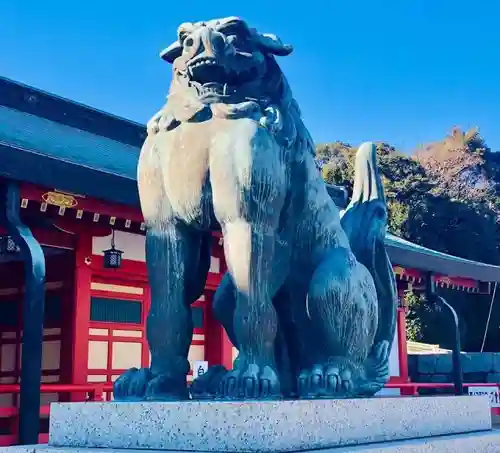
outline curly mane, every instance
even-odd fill
[[[192,121],[201,112],[208,108],[214,117],[235,119],[242,118],[253,118],[272,131],[278,142],[288,150],[293,151],[293,157],[298,160],[302,160],[305,155],[315,156],[315,147],[311,135],[303,123],[299,106],[293,97],[290,85],[273,55],[266,55],[267,71],[264,77],[246,86],[242,86],[238,92],[226,94],[210,92],[202,94],[193,89],[180,85],[175,79],[175,62],[173,70],[174,74],[166,104],[150,121],[148,129],[153,128],[152,132],[157,132],[159,116],[163,123],[158,127],[167,129],[176,123],[188,120]]]
[[[274,56],[270,55],[266,55],[268,70],[266,76],[261,79],[260,87],[261,93],[265,93],[270,97],[256,100],[263,112],[271,106],[277,106],[281,118],[273,120],[281,124],[276,124],[275,131],[276,138],[280,143],[284,144],[287,149],[293,150],[294,158],[301,161],[301,156],[308,154],[314,157],[316,153],[314,143],[312,138],[302,119],[299,105],[293,96],[291,88],[286,77],[283,73]],[[265,121],[263,125],[268,126]]]

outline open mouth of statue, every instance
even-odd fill
[[[216,59],[212,58],[198,58],[189,63],[188,68],[189,78],[193,81],[203,84],[212,82],[219,83],[225,83],[229,80],[224,67],[218,63]]]
[[[191,61],[187,66],[188,78],[193,82],[203,85],[212,83],[226,85],[235,87],[253,80],[259,76],[258,68],[254,67],[242,68],[236,71],[227,68],[214,58],[202,58],[198,57]]]

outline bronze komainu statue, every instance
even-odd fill
[[[209,268],[211,231],[221,228],[228,270],[215,294],[213,310],[240,353],[231,371],[216,366],[190,386],[193,397],[247,398],[372,396],[389,379],[389,354],[395,333],[396,299],[394,275],[384,247],[387,213],[381,182],[376,167],[374,145],[362,144],[357,157],[354,197],[341,218],[314,163],[315,148],[287,82],[274,57],[288,55],[293,50],[273,35],[260,34],[239,18],[232,18],[180,25],[176,42],[162,52],[162,58],[173,65],[173,78],[167,102],[148,124],[148,135],[141,152],[138,169],[138,181],[142,210],[147,225],[146,252],[152,299],[146,330],[152,357],[151,368],[129,370],[115,383],[115,399],[189,399],[186,377],[189,370],[188,353],[193,331],[190,306],[202,294]]]

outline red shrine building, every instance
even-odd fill
[[[112,399],[111,384],[125,370],[131,367],[147,367],[150,361],[144,325],[151,301],[145,263],[145,227],[141,214],[136,185],[136,168],[139,151],[146,134],[144,126],[5,79],[0,80],[0,444],[38,443],[38,432],[46,432],[47,405],[54,401],[84,401],[91,388],[102,389],[105,399]],[[478,293],[489,292],[491,283],[500,281],[500,268],[445,255],[388,235],[387,250],[393,263],[401,298],[396,339],[391,355],[391,382],[408,382],[403,292],[411,286],[418,289],[431,277],[437,285]],[[235,351],[222,328],[212,316],[211,306],[213,295],[226,268],[220,234],[214,234],[210,271],[204,293],[192,307],[195,328],[189,358],[195,373],[207,365],[220,364],[231,367]],[[331,194],[340,208],[345,207],[344,191],[331,186]]]

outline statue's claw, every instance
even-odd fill
[[[175,379],[170,376],[160,374],[154,376],[149,368],[132,368],[127,371],[115,381],[113,391],[115,400],[120,401],[142,401],[147,400],[151,401],[174,400],[184,400],[190,398],[185,380],[179,379]]]
[[[174,378],[172,376],[160,374],[156,376],[149,382],[146,390],[145,399],[149,401],[172,401],[185,400],[189,399],[189,393],[185,379],[185,376],[182,381]]]
[[[265,366],[261,367],[255,364],[250,364],[240,369],[236,369],[229,372],[223,377],[220,387],[219,393],[222,398],[237,399],[275,399],[280,397],[280,385],[278,376],[275,370],[270,366]]]
[[[335,364],[319,365],[315,365],[309,370],[303,370],[298,377],[298,387],[299,397],[304,398],[318,398],[341,397],[346,397],[351,395],[354,387],[353,382],[353,375],[350,369],[343,363],[341,367]]]
[[[220,365],[209,367],[208,371],[194,380],[190,387],[190,392],[193,399],[215,399],[218,395],[222,380],[227,372],[226,368]]]
[[[114,399],[120,401],[125,401],[144,400],[146,389],[149,382],[152,378],[151,372],[149,368],[145,368],[139,369],[135,368],[131,368],[120,376],[114,383],[113,392]]]

